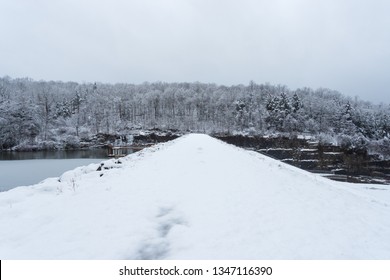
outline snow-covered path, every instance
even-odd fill
[[[354,185],[334,182],[284,164],[254,152],[250,152],[221,142],[206,135],[191,134],[173,141],[150,148],[118,160],[107,160],[102,167],[94,164],[66,172],[59,178],[53,178],[31,187],[21,187],[0,194],[0,259],[390,259],[390,190],[388,186],[376,186]]]

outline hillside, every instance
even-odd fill
[[[390,186],[368,185],[356,185],[331,181],[253,152],[247,151],[201,134],[190,134],[172,141],[155,146],[117,160],[113,159],[66,172],[59,178],[50,178],[37,185],[17,188],[0,194],[0,259],[390,259]]]
[[[291,90],[286,86],[250,83],[246,85],[222,85],[198,83],[173,83],[159,82],[138,84],[117,84],[35,81],[31,79],[0,77],[0,150],[35,150],[76,149],[108,143],[100,141],[135,135],[151,130],[166,133],[181,134],[191,132],[206,133],[210,135],[254,135],[261,136],[280,135],[292,138],[302,135],[309,135],[323,143],[333,143],[348,149],[357,149],[390,160],[390,106],[383,104],[373,104],[357,98],[351,98],[333,90],[321,88],[317,89],[303,88]]]

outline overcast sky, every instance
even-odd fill
[[[323,87],[334,89],[351,96],[370,101],[390,103],[390,1],[384,0],[154,0],[0,0],[0,76],[8,75],[12,77],[30,77],[34,79],[86,82],[117,82],[140,83],[146,81],[189,82],[198,81],[229,85],[236,84],[247,84],[251,80],[260,83],[283,84],[292,89],[306,86],[314,88]]]

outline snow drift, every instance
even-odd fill
[[[204,135],[190,134],[170,142],[158,145],[120,159],[113,159],[68,171],[59,178],[51,178],[33,186],[16,188],[0,194],[0,259],[390,259],[390,199],[388,186],[360,185],[333,182],[256,153],[244,150]]]

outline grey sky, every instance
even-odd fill
[[[23,77],[27,76],[35,79],[72,81],[141,83],[145,81],[159,81],[176,82],[187,81],[214,82],[218,84],[247,84],[251,79],[258,83],[284,84],[293,89],[304,86],[332,88],[350,96],[357,96],[365,100],[390,103],[390,1],[382,0],[189,0],[0,0],[0,76]]]

